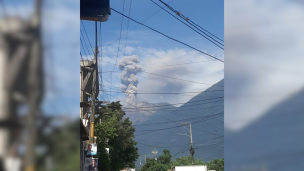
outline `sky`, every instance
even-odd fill
[[[303,74],[302,64],[303,44],[303,24],[297,21],[303,20],[303,4],[299,4],[300,1],[287,1],[283,0],[266,2],[260,1],[230,1],[225,3],[225,11],[223,1],[170,1],[164,1],[198,24],[219,37],[224,39],[224,30],[226,47],[225,56],[225,128],[232,130],[239,130],[260,117],[268,110],[304,87],[303,79],[299,79]],[[113,71],[113,63],[119,62],[125,51],[125,55],[137,55],[145,71],[171,77],[211,84],[215,83],[224,78],[224,65],[216,61],[201,62],[199,61],[213,60],[180,44],[166,38],[142,26],[134,27],[138,25],[129,20],[129,31],[127,45],[123,36],[120,42],[120,53],[117,55],[121,23],[122,17],[113,11],[108,21],[101,24],[102,34],[103,77],[110,81],[110,74],[105,71]],[[46,78],[47,86],[44,107],[47,113],[65,114],[78,117],[79,95],[79,65],[80,59],[79,52],[84,50],[80,48],[79,39],[80,35],[79,30],[84,30],[79,18],[79,3],[72,0],[61,1],[57,0],[45,0],[44,5],[43,18],[45,46],[45,67],[48,74]],[[143,23],[153,28],[192,46],[222,59],[224,58],[224,52],[162,10]],[[203,91],[207,86],[150,75],[146,73],[138,73],[139,80],[138,89],[159,92],[172,92]],[[150,1],[133,0],[130,14],[132,18],[140,22],[145,20],[160,9]],[[22,8],[10,1],[5,0],[6,12],[10,14],[15,14],[24,18],[28,15],[19,15],[31,12],[33,0],[18,1]],[[140,98],[156,103],[161,101],[172,103],[187,102],[192,96],[177,96],[139,95]],[[129,14],[130,0],[121,1],[111,0],[111,7],[119,11],[123,11],[123,2],[125,2],[124,14]],[[82,21],[85,27],[91,43],[94,43],[94,22]],[[120,86],[120,71],[114,67],[112,82],[116,87]],[[125,17],[122,24],[122,35],[126,34],[128,21]],[[200,62],[200,63],[166,67],[154,67],[191,62]],[[123,99],[124,94],[113,94],[112,100],[119,98]],[[104,79],[105,86],[111,85]]]
[[[140,58],[140,62],[146,72],[202,83],[206,83],[207,85],[175,80],[144,73],[138,74],[139,80],[138,89],[159,92],[181,92],[196,91],[200,92],[222,79],[224,74],[223,71],[224,67],[223,63],[216,61],[209,61],[213,59],[169,39],[131,21],[124,18],[123,23],[121,16],[113,11],[108,21],[101,24],[102,54],[103,61],[118,63],[125,51],[125,55],[136,55]],[[79,3],[72,0],[58,1],[60,0],[43,0],[42,21],[42,29],[44,45],[44,61],[46,89],[44,96],[43,108],[46,113],[52,115],[65,115],[77,118],[79,113],[79,69],[80,59],[79,50],[84,54],[85,59],[87,55],[80,47],[80,34],[79,30],[84,31],[85,28],[90,41],[94,48],[94,22],[88,21],[83,21],[84,27],[79,18]],[[150,18],[143,23],[165,34],[190,45],[198,49],[222,59],[224,58],[224,54],[223,50],[212,44],[204,38],[175,19],[150,1],[146,1],[132,0],[130,15],[134,19],[138,21],[143,21]],[[164,1],[205,29],[223,39],[224,33],[223,1],[175,1]],[[34,0],[18,1],[10,1],[3,1],[7,14],[27,19],[32,13]],[[143,95],[139,97],[154,103],[160,102],[177,103],[189,101],[193,96],[159,96]],[[120,71],[112,64],[103,62],[102,67],[102,71],[115,71],[112,75],[112,84],[120,88]],[[124,13],[129,14],[130,0],[121,1],[115,0],[111,0],[111,7],[119,11],[123,11],[123,1],[124,3]],[[126,37],[122,37],[120,43],[120,52],[117,56],[118,48],[118,41],[113,44],[110,44],[119,38],[120,33],[125,36],[126,31],[134,29],[128,33],[128,39],[126,44]],[[110,86],[111,78],[109,73],[103,73],[105,88],[109,91],[107,86]],[[111,100],[123,99],[125,95],[121,94],[112,94]],[[196,63],[190,64],[166,67],[157,67],[159,66],[180,64],[183,63]],[[2,11],[1,16],[5,15]]]
[[[101,23],[102,55],[102,73],[103,81],[106,91],[120,91],[120,72],[118,68],[113,66],[121,60],[123,56],[130,56],[135,55],[139,57],[141,66],[144,68],[145,73],[140,73],[137,75],[139,79],[138,88],[140,90],[159,92],[201,92],[222,79],[224,75],[223,71],[224,67],[223,63],[191,49],[183,45],[173,41],[147,28],[140,26],[132,21],[122,17],[113,10],[107,22]],[[208,41],[204,38],[164,11],[150,1],[128,0],[122,1],[112,0],[110,7],[121,12],[124,10],[124,14],[128,16],[131,2],[131,9],[130,14],[131,18],[147,25],[165,34],[221,59],[224,59],[224,51]],[[224,32],[223,1],[165,1],[171,6],[207,30],[221,38]],[[137,96],[147,101],[155,103],[163,102],[174,103],[182,103],[189,100],[194,96],[161,95],[141,95]],[[93,48],[95,40],[94,22],[90,21],[82,21],[81,26],[81,30],[85,38],[87,33]],[[208,84],[206,85],[166,78],[146,73],[146,72],[171,77]],[[120,93],[112,93],[108,97],[112,100],[124,99],[124,94]],[[84,55],[86,47],[81,49],[82,54],[89,59],[93,58],[93,52],[90,56]],[[167,65],[183,64],[181,63],[193,63],[191,64],[161,67]],[[117,89],[111,90],[111,82]],[[129,31],[126,42],[126,35],[128,29]],[[144,21],[152,15],[153,15],[148,21]],[[117,47],[120,43],[119,52]],[[119,42],[120,33],[122,37]],[[90,47],[89,43],[85,43]],[[154,1],[160,4],[159,1]]]

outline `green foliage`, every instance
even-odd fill
[[[97,113],[102,113],[101,120],[102,124],[99,124],[99,118],[95,125],[95,134],[97,137],[99,162],[98,166],[99,170],[112,171],[116,171],[121,170],[127,167],[131,167],[135,168],[135,162],[138,157],[138,150],[136,146],[136,142],[134,140],[134,135],[135,129],[132,125],[132,122],[127,118],[123,118],[125,114],[121,109],[121,106],[119,102],[113,102],[104,108],[101,108]],[[107,146],[110,150],[110,154],[107,154],[105,150]],[[109,139],[108,145],[106,145],[106,139]]]
[[[220,159],[215,159],[209,162],[207,162],[207,166],[208,170],[224,171],[224,158]]]
[[[174,167],[177,166],[188,166],[192,165],[192,158],[191,155],[188,157],[181,157],[174,160],[176,161],[171,161],[171,155],[169,150],[165,149],[163,151],[163,155],[159,156],[157,160],[151,159],[147,158],[147,160],[145,164],[141,169],[140,171],[166,171],[170,169],[173,170]],[[219,159],[215,159],[207,163],[205,163],[200,159],[198,159],[194,160],[194,164],[193,165],[207,165],[208,170],[224,171],[224,158],[220,160]]]
[[[166,165],[169,169],[171,165],[171,155],[169,150],[168,149],[164,149],[163,151],[163,155],[159,156],[158,161],[160,163]]]
[[[174,161],[171,164],[171,169],[172,169],[176,166],[183,166],[192,165],[192,157],[190,156],[188,157],[182,157],[178,158]],[[199,159],[195,159],[194,161],[194,165],[205,165],[205,163],[201,161],[203,160]]]
[[[157,160],[147,158],[147,160],[145,164],[141,170],[142,171],[168,171],[166,170],[170,169],[171,161],[171,155],[169,150],[165,149],[163,151],[163,155],[159,156]]]
[[[52,131],[48,133],[40,133],[41,130],[38,130],[39,139],[37,139],[39,145],[43,145],[47,147],[47,151],[43,154],[37,155],[37,171],[47,171],[45,164],[46,157],[50,157],[52,161],[52,168],[50,168],[50,171],[70,171],[79,170],[80,160],[80,150],[79,139],[80,141],[79,132],[79,120],[78,120],[71,122],[65,122],[65,124],[61,126],[56,127],[52,127]]]
[[[141,169],[141,171],[167,171],[169,168],[169,166],[158,161],[156,161],[153,159],[151,159],[147,158],[147,163],[145,163],[145,164]]]

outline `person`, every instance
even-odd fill
[[[88,156],[92,156],[92,152],[93,152],[92,148],[92,144],[90,144],[89,143],[88,148],[86,155]]]
[[[89,171],[97,171],[97,164],[96,166],[95,161],[93,158],[92,163],[93,164],[89,165]]]

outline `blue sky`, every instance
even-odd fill
[[[165,0],[166,3],[170,2],[171,6],[201,26],[223,39],[224,31],[224,5],[223,1],[203,1],[195,0],[183,1],[173,0],[175,1]],[[209,51],[217,50],[218,48],[180,22],[164,11],[162,10],[159,12],[144,23],[145,24],[172,37],[182,41],[200,49],[205,49]],[[130,40],[140,41],[142,47],[152,47],[160,49],[184,48],[184,46],[174,42],[142,26],[140,26],[133,30],[127,38]],[[102,33],[104,45],[108,44],[119,37],[119,35],[121,24],[121,16],[115,12],[113,10],[108,21],[103,23],[102,24]],[[131,18],[141,22],[145,20],[160,9],[160,8],[148,0],[144,1],[136,0],[132,0],[131,13]],[[94,22],[90,21],[83,21],[87,30],[91,30],[88,34],[92,42],[94,39]],[[112,8],[122,12],[123,8],[123,0],[113,0],[110,4]],[[125,0],[124,14],[128,15],[131,0]],[[123,24],[123,34],[127,29],[128,20],[124,17]],[[129,30],[138,25],[130,20],[129,25]],[[159,1],[154,1],[163,6]],[[154,38],[151,40],[151,35]]]
[[[145,67],[185,63],[210,60],[213,60],[183,45],[173,41],[149,29],[142,26],[135,27],[139,25],[130,20],[128,26],[128,19],[123,17],[122,30],[121,28],[122,16],[113,11],[108,20],[109,21],[101,23],[102,31],[103,61],[114,63],[118,62],[123,57],[126,45],[125,56],[137,55],[140,59],[141,64],[146,71],[176,78],[212,84],[217,82],[223,78],[223,71],[224,67],[223,63],[214,61],[177,67],[160,68],[150,69]],[[223,1],[180,1],[176,0],[172,1],[167,0],[166,3],[172,2],[169,5],[177,10],[205,29],[223,39],[224,29],[224,5]],[[198,49],[223,59],[223,51],[167,13],[162,10],[143,23],[167,35],[190,45]],[[138,73],[139,81],[138,89],[161,92],[202,91],[208,87],[174,80],[166,79],[145,74]],[[160,8],[150,1],[145,1],[133,0],[131,8],[130,16],[137,21],[142,22],[159,10]],[[185,102],[191,98],[183,96],[178,97],[168,96],[164,97],[156,95],[149,95],[147,96],[139,95],[140,98],[147,99],[151,102],[167,102],[172,103]],[[95,23],[91,21],[83,21],[84,27],[81,23],[81,31],[86,39],[85,29],[92,45],[94,48],[95,37]],[[107,81],[111,82],[111,76],[108,71],[113,71],[113,64],[106,63],[104,62],[102,66],[103,74],[105,86],[108,92],[111,85]],[[112,75],[112,84],[120,88],[120,83],[119,79],[120,75],[118,68],[114,68],[114,72]],[[123,12],[123,1],[113,0],[110,4],[111,8]],[[124,14],[128,15],[131,0],[125,0],[124,7]],[[120,42],[120,50],[117,57],[118,47],[119,41],[113,42],[119,38],[120,31],[122,35]],[[124,94],[112,94],[112,96],[124,99]],[[125,44],[127,29],[132,31],[128,33],[127,45]],[[81,48],[82,55],[86,52]],[[159,1],[154,1],[163,6]],[[112,100],[118,100],[112,97]],[[90,46],[87,41],[87,45]]]
[[[83,48],[80,50],[80,29],[84,31],[79,18],[79,2],[72,0],[47,0],[43,2],[42,20],[43,18],[44,57],[44,64],[46,75],[46,89],[43,107],[48,114],[60,114],[78,117],[79,113],[79,66],[80,58],[79,51],[84,54]],[[158,34],[142,26],[139,26],[128,34],[128,41],[126,45],[126,56],[137,55],[140,59],[141,64],[146,71],[176,78],[212,84],[217,82],[223,78],[223,73],[224,65],[220,62],[208,61],[212,59],[191,49]],[[176,0],[172,1],[166,0],[174,8],[207,30],[221,38],[224,38],[224,5],[223,1],[202,1],[196,0],[180,1]],[[224,55],[223,51],[162,10],[145,22],[145,24],[167,35],[208,53],[222,59]],[[158,77],[141,73],[138,74],[139,80],[138,89],[162,92],[202,91],[208,87],[200,84],[196,84]],[[116,62],[118,41],[110,46],[108,45],[119,38],[122,17],[113,11],[108,21],[101,24],[102,30],[103,60],[114,63]],[[159,10],[160,8],[150,1],[132,0],[131,17],[136,20],[141,22]],[[26,18],[32,13],[33,0],[21,1],[14,1],[5,0],[6,11],[8,14]],[[178,103],[188,101],[192,96],[166,96],[152,95],[139,97],[155,103],[160,102]],[[83,21],[92,46],[94,47],[94,22],[88,21]],[[207,61],[202,63],[183,65],[176,67],[146,68],[146,67],[195,62]],[[123,4],[123,0],[111,0],[111,7],[122,12]],[[120,72],[113,72],[112,77],[113,84],[118,87],[120,86]],[[122,58],[125,45],[125,37],[122,37],[120,44],[120,53],[118,54],[117,63]],[[111,71],[113,68],[113,64],[103,62],[102,71]],[[127,28],[128,19],[124,18],[121,34],[125,35]],[[130,0],[125,0],[125,14],[129,13]],[[137,24],[129,20],[129,30],[133,29]],[[109,73],[104,73],[103,77],[110,81],[110,77]],[[124,99],[124,94],[111,94],[122,99]],[[111,85],[104,80],[106,87]],[[119,71],[116,67],[114,71]]]

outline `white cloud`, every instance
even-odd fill
[[[198,84],[190,82],[167,78],[150,74],[151,73],[170,77],[202,83],[213,84],[223,79],[224,73],[223,74],[224,64],[198,52],[190,50],[180,49],[161,50],[152,48],[136,47],[137,46],[130,47],[128,46],[129,51],[125,55],[137,55],[140,59],[141,64],[146,72],[138,74],[139,79],[138,88],[139,92],[142,90],[156,92],[201,92],[211,85]],[[138,94],[139,97],[152,102],[165,102],[174,103],[185,102],[189,100],[194,96],[168,95],[150,95]],[[115,47],[111,47],[104,50],[104,60],[112,63],[103,63],[104,68],[109,67],[110,69],[115,61],[117,50]],[[211,55],[216,55],[221,58],[224,54],[220,52],[217,52]],[[176,65],[177,64],[183,64],[185,63],[189,63],[184,65]],[[116,80],[118,83],[119,77],[117,76]],[[176,66],[166,66],[168,65],[174,65]]]

